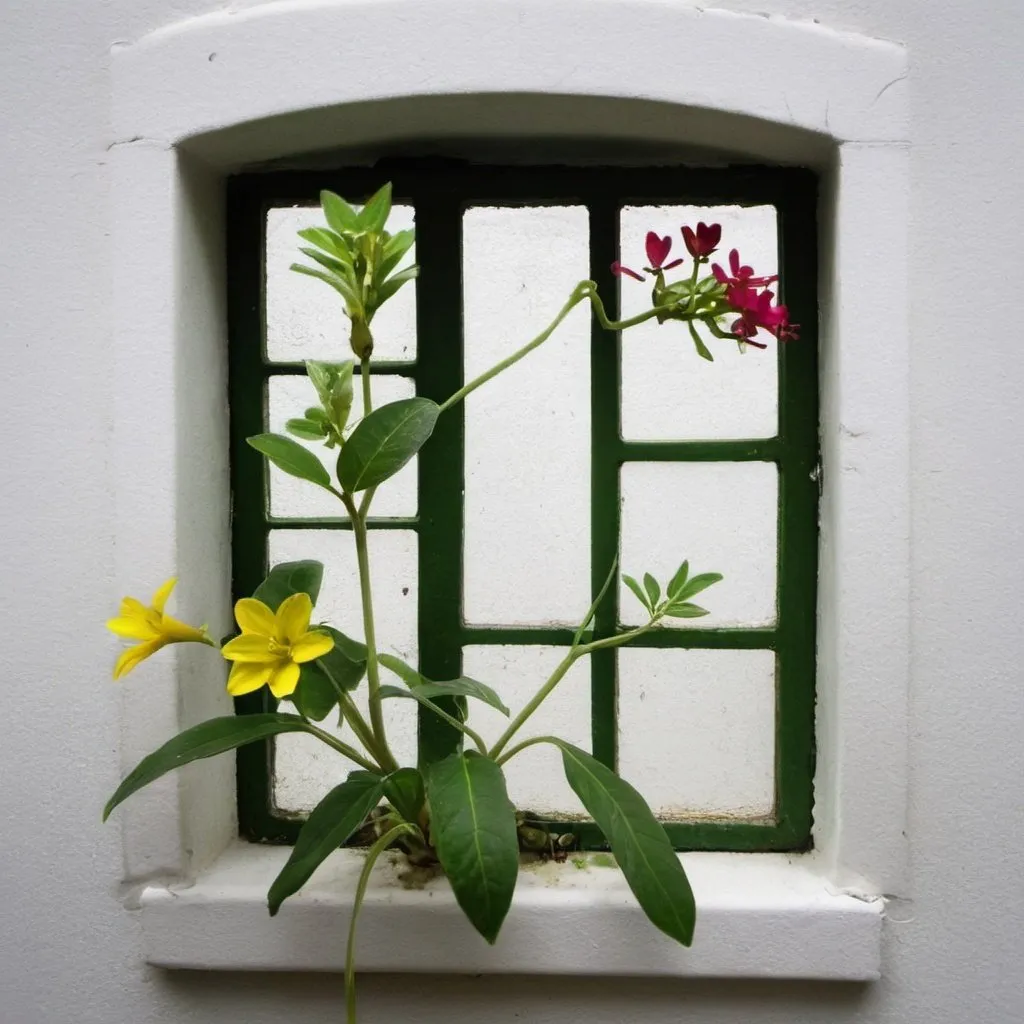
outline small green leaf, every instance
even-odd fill
[[[645,913],[655,926],[687,947],[692,943],[696,914],[694,897],[683,867],[665,832],[640,794],[630,785],[586,752],[562,740],[552,740],[561,751],[567,781],[604,834],[627,882]]]
[[[330,680],[319,666],[319,660],[300,665],[300,676],[297,686],[289,698],[300,713],[314,721],[323,721],[338,703],[338,694]]]
[[[694,327],[691,320],[688,324],[690,329],[690,333],[697,352],[700,357],[708,361],[714,361],[711,353],[706,346],[699,334]]]
[[[315,606],[318,598],[323,576],[323,565],[314,559],[279,563],[271,568],[267,576],[251,596],[267,605],[272,611],[276,611],[286,598],[296,593],[307,593]]]
[[[674,601],[686,601],[724,578],[720,573],[705,573],[692,577],[676,594],[672,595]]]
[[[300,237],[336,257],[347,265],[351,265],[352,256],[347,243],[343,236],[333,231],[315,227],[300,230],[297,232]]]
[[[415,242],[415,230],[411,229],[407,229],[398,232],[388,238],[383,247],[382,253],[384,257],[391,257],[397,254],[400,257],[406,254]]]
[[[285,427],[287,431],[297,437],[307,440],[321,440],[326,436],[327,432],[322,423],[306,418],[296,418],[287,420]]]
[[[660,586],[656,579],[649,573],[645,573],[644,578],[644,587],[649,600],[649,607],[652,609],[657,606],[661,593]]]
[[[348,278],[349,274],[349,266],[336,258],[325,254],[315,249],[307,247],[299,247],[299,251],[325,268],[326,270],[344,280]]]
[[[330,634],[335,642],[334,648],[329,652],[318,659],[314,663],[338,689],[347,692],[355,689],[365,674],[367,665],[367,651],[365,645],[352,639],[333,627],[320,625],[319,629]]]
[[[519,857],[515,810],[508,797],[503,772],[495,762],[474,752],[453,755],[429,766],[427,777],[427,791],[431,812],[431,839],[460,906],[473,925],[489,943],[494,943],[510,906],[517,878]]]
[[[647,610],[652,611],[652,609],[647,596],[636,579],[629,575],[623,573],[622,577],[623,581]]]
[[[433,682],[420,676],[420,681],[406,690],[396,687],[390,687],[388,694],[383,693],[385,687],[381,687],[381,696],[408,697],[432,702],[439,697],[470,697],[479,700],[497,710],[507,717],[511,712],[492,688],[471,678],[463,677],[448,681]],[[383,655],[380,662],[390,668]]]
[[[183,731],[146,757],[126,776],[104,808],[103,817],[104,822],[113,810],[128,797],[168,772],[198,759],[214,756],[240,746],[286,732],[308,731],[306,724],[299,716],[280,713],[266,713],[240,716],[231,715],[212,719]]]
[[[323,409],[315,406],[306,409],[304,413],[304,417],[317,423],[325,426],[328,422],[327,416]]]
[[[431,435],[440,411],[437,404],[426,398],[416,397],[395,402],[380,407],[361,420],[342,449],[338,462],[339,479],[346,492],[352,493],[376,486],[395,474],[415,455]]]
[[[336,194],[330,191],[325,190],[320,193],[321,206],[329,226],[340,235],[344,236],[358,230],[358,218],[356,213],[346,201]]]
[[[670,600],[675,598],[680,590],[685,584],[688,577],[689,567],[688,561],[684,561],[671,580],[668,585],[666,595]]]
[[[353,772],[345,782],[330,791],[310,814],[299,834],[289,859],[271,886],[268,895],[268,907],[272,916],[276,914],[284,900],[299,890],[328,855],[344,843],[363,823],[382,798],[384,790],[384,780],[368,772]]]
[[[399,814],[407,821],[417,824],[425,802],[425,786],[422,774],[417,768],[403,767],[390,774],[384,781],[384,797]]]
[[[266,457],[281,470],[291,475],[326,488],[330,488],[330,477],[326,469],[316,455],[290,438],[281,435],[266,433],[247,438],[247,443]]]
[[[357,216],[358,230],[371,233],[383,230],[391,210],[392,200],[392,188],[391,183],[386,183],[369,199]]]
[[[664,614],[672,617],[687,618],[702,617],[709,614],[709,611],[697,605],[681,601],[676,601],[669,604],[664,610]]]
[[[419,267],[414,265],[396,273],[385,281],[377,288],[376,301],[377,306],[381,305],[396,293],[403,284],[416,278],[419,272]]]

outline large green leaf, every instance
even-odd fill
[[[427,773],[427,792],[431,813],[431,838],[459,904],[473,925],[488,942],[493,944],[510,906],[518,872],[518,843],[514,808],[508,797],[503,773],[495,762],[473,751],[454,755],[429,766]]]
[[[392,188],[391,183],[386,183],[370,198],[357,215],[358,226],[360,230],[367,232],[379,232],[383,230],[391,210],[392,200]]]
[[[322,721],[338,703],[338,693],[328,676],[319,665],[318,660],[300,665],[300,677],[295,689],[289,698],[301,714],[317,722]]]
[[[299,682],[291,698],[300,712],[317,721],[323,720],[339,702],[339,691],[348,692],[355,689],[366,673],[367,665],[366,646],[332,627],[322,625],[315,627],[320,631],[330,634],[336,644],[330,652],[311,662],[302,664]]]
[[[328,488],[331,482],[327,470],[316,455],[292,439],[282,435],[268,433],[253,436],[246,439],[249,445],[264,455],[281,470],[291,475]]]
[[[307,593],[314,605],[318,598],[323,576],[323,565],[313,559],[279,563],[272,567],[267,576],[252,595],[275,611],[286,598],[296,593]]]
[[[439,413],[439,405],[421,396],[394,402],[380,407],[360,421],[342,449],[338,462],[339,481],[346,492],[353,493],[378,485],[399,471],[417,453],[433,432]]]
[[[641,907],[655,926],[687,947],[692,942],[696,913],[694,897],[684,870],[663,828],[657,821],[641,795],[630,785],[586,752],[562,740],[552,739],[553,743],[561,749],[565,774],[569,784],[606,837],[627,882]]]
[[[329,226],[340,235],[357,231],[358,220],[356,212],[344,199],[331,191],[323,190],[320,194],[321,206]]]
[[[209,720],[180,733],[141,761],[124,779],[104,808],[103,819],[107,819],[112,810],[132,794],[170,771],[196,760],[216,755],[246,744],[285,732],[308,731],[306,723],[299,716],[283,713],[265,713],[241,716],[225,716]]]
[[[382,798],[384,790],[384,779],[367,772],[354,772],[342,783],[330,791],[310,814],[299,834],[290,857],[270,888],[268,895],[269,914],[275,915],[285,899],[299,890],[328,855],[344,843],[363,823]]]

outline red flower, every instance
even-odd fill
[[[709,225],[702,222],[697,224],[696,232],[688,226],[684,225],[681,229],[686,247],[690,254],[696,259],[705,258],[716,250],[721,238],[722,229],[720,224]]]
[[[762,343],[751,340],[759,329],[765,329],[781,340],[786,341],[797,337],[798,326],[790,323],[787,306],[781,305],[772,305],[773,293],[769,291],[758,292],[753,288],[738,284],[730,284],[726,294],[726,300],[741,316],[732,324],[732,333],[743,341],[761,348],[767,347]]]
[[[665,260],[671,251],[672,241],[669,236],[659,237],[655,232],[651,231],[647,233],[645,245],[649,265],[646,269],[648,273],[652,273],[673,269],[682,263],[683,259],[677,259],[665,264]],[[623,265],[618,260],[611,265],[612,272],[617,276],[627,275],[641,281],[645,278],[641,274]]]
[[[754,270],[749,266],[741,265],[738,250],[732,249],[729,255],[729,261],[731,276],[726,274],[722,267],[716,263],[712,265],[712,272],[719,283],[738,286],[762,287],[776,280],[778,275],[767,277],[754,277]]]

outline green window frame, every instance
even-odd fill
[[[417,346],[415,362],[373,364],[372,373],[412,376],[417,392],[440,403],[463,384],[461,216],[469,206],[584,204],[590,215],[590,272],[614,317],[619,286],[609,267],[618,258],[619,210],[626,205],[706,204],[773,205],[777,212],[781,295],[801,329],[800,341],[776,346],[779,372],[779,433],[769,439],[668,442],[624,441],[621,436],[620,350],[595,323],[592,330],[591,587],[596,594],[617,551],[620,531],[620,466],[629,461],[769,461],[779,469],[777,618],[770,628],[693,628],[656,631],[635,641],[639,646],[773,650],[776,657],[775,809],[764,820],[701,820],[665,823],[669,836],[679,850],[769,851],[807,849],[811,841],[814,760],[815,648],[819,475],[816,219],[817,179],[810,170],[764,166],[651,168],[485,166],[449,161],[398,161],[369,168],[239,174],[228,182],[229,384],[232,492],[268,494],[266,463],[243,439],[264,429],[264,392],[271,375],[304,373],[303,365],[267,361],[264,312],[266,214],[273,205],[316,204],[320,189],[330,189],[357,203],[386,181],[393,181],[395,201],[414,206],[417,232]],[[461,403],[442,417],[431,441],[418,455],[418,515],[407,519],[370,519],[369,529],[409,529],[418,532],[419,669],[429,678],[452,678],[460,673],[463,647],[472,644],[570,644],[572,628],[471,627],[462,622],[463,518],[460,483],[464,480],[464,421]],[[238,750],[239,832],[253,841],[292,843],[302,822],[272,807],[273,746],[270,740]],[[270,519],[268,507],[235,501],[231,512],[234,597],[250,595],[266,573],[267,538],[271,528],[349,529],[345,520]],[[593,755],[612,767],[616,759],[616,654],[608,649],[590,658]],[[457,735],[444,722],[420,708],[420,756],[439,757],[454,748]],[[611,634],[619,621],[618,592],[613,586],[595,621],[596,636]],[[576,833],[581,848],[602,849],[603,839],[591,823],[561,822],[552,827]],[[266,690],[236,700],[239,715],[272,709],[275,702]]]

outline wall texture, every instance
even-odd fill
[[[912,435],[913,539],[910,835],[913,867],[913,897],[890,907],[884,980],[868,987],[787,983],[658,982],[370,977],[360,987],[365,1024],[403,1014],[416,1021],[661,1024],[683,1020],[737,1024],[879,1022],[883,1024],[1009,1024],[1024,1017],[1019,979],[1024,756],[1017,736],[1024,711],[1021,682],[1020,576],[1024,364],[1016,357],[1014,277],[1022,272],[1019,112],[1024,94],[1017,63],[1024,8],[1010,0],[960,4],[950,0],[735,0],[728,6],[806,19],[903,42],[910,48],[913,104]],[[218,1024],[225,1021],[317,1023],[341,1019],[341,984],[336,978],[167,974],[148,969],[139,958],[136,921],[119,903],[120,847],[117,825],[99,826],[99,809],[114,784],[118,763],[118,691],[106,680],[110,646],[100,627],[111,606],[108,441],[111,427],[107,213],[108,61],[111,45],[213,8],[206,0],[7,0],[0,8],[0,319],[6,372],[0,385],[4,472],[0,516],[5,584],[0,595],[9,694],[0,750],[1,849],[0,1020],[5,1024]]]

